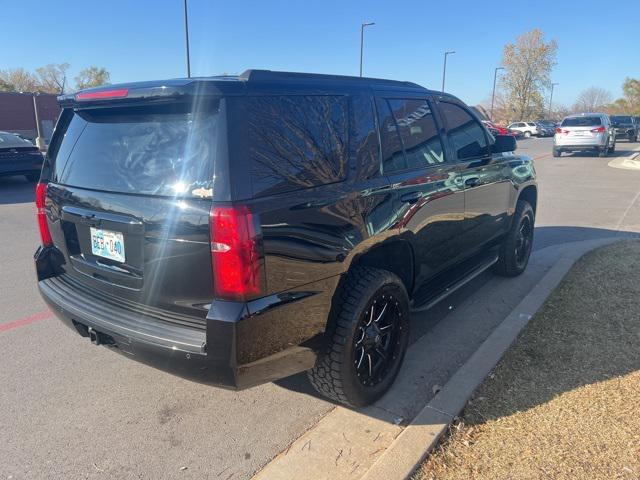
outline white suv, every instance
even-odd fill
[[[605,157],[609,153],[615,151],[615,131],[607,114],[599,113],[584,113],[577,115],[572,115],[564,118],[560,125],[557,129],[554,137],[553,154],[554,157],[560,157],[562,152],[585,151],[597,151],[600,157]]]
[[[539,129],[536,123],[532,122],[514,122],[508,126],[509,129],[522,132],[525,137],[528,138],[534,135],[536,136],[540,134]]]

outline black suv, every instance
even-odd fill
[[[617,115],[611,117],[612,126],[614,127],[616,139],[621,138],[627,138],[631,142],[637,142],[640,128],[635,117],[628,115]]]
[[[59,98],[63,109],[48,151],[37,192],[37,211],[42,243],[35,256],[40,293],[59,318],[78,333],[131,358],[196,381],[231,388],[244,388],[308,370],[311,381],[322,394],[354,407],[374,401],[389,388],[397,374],[407,347],[410,310],[428,308],[489,266],[504,276],[518,275],[526,268],[532,244],[537,191],[531,159],[513,153],[516,147],[513,137],[492,137],[472,111],[456,98],[406,82],[334,76],[248,70],[240,76],[137,83],[86,90]]]

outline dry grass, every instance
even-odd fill
[[[418,479],[640,479],[640,242],[623,242],[591,252],[580,260],[526,328],[492,373],[475,393],[458,422],[452,426],[450,433],[414,476]]]

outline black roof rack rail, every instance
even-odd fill
[[[238,78],[245,81],[268,81],[297,80],[349,82],[367,83],[380,85],[401,86],[424,89],[424,87],[412,82],[373,78],[326,74],[310,73],[290,72],[247,69]]]

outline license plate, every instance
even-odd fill
[[[586,132],[580,131],[576,131],[575,133],[574,131],[574,136],[586,136],[589,134]]]
[[[125,262],[124,238],[122,233],[90,227],[91,242],[92,254],[98,256],[106,258],[115,261],[123,263]]]

